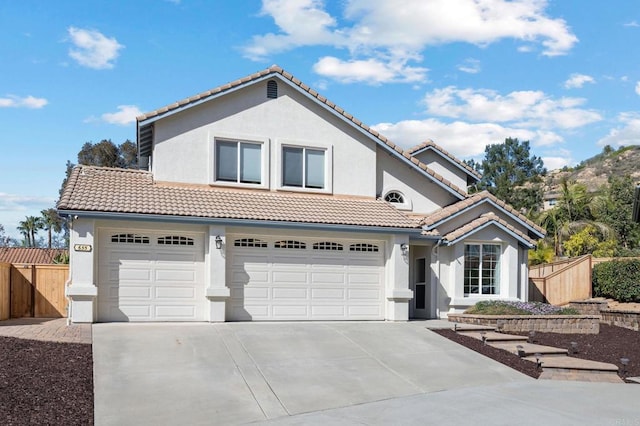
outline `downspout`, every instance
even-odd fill
[[[435,310],[436,318],[440,320],[440,315],[438,303],[438,285],[441,279],[440,263],[439,252],[439,248],[443,242],[443,240],[439,239],[432,249],[431,254],[433,258],[434,254],[437,260],[436,262],[437,278],[438,283],[434,283],[434,292]]]

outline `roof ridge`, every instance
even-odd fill
[[[435,143],[432,139],[428,139],[423,142],[408,149],[407,151],[413,156],[416,152],[426,148],[430,147],[438,151],[456,163],[461,166],[474,176],[479,179],[482,177],[480,173],[471,167],[463,161],[462,161],[439,145]]]
[[[495,222],[505,227],[510,231],[514,233],[533,245],[535,245],[535,240],[513,226],[492,212],[488,212],[466,223],[443,236],[443,239],[449,241],[449,242],[457,240],[466,235],[480,226],[491,222]]]

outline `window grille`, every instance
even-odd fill
[[[234,246],[237,247],[248,247],[263,248],[267,248],[267,242],[264,241],[259,239],[249,238],[241,238],[243,239],[238,239],[234,240]]]
[[[273,244],[275,248],[298,249],[306,249],[306,243],[298,241],[292,240],[280,240],[282,241],[277,241]]]
[[[349,250],[353,252],[378,252],[380,248],[376,245],[367,243],[357,243],[355,244],[351,244]]]
[[[139,244],[149,244],[150,242],[149,237],[141,235],[135,234],[116,234],[111,236],[111,242],[116,243]]]
[[[267,82],[267,98],[272,99],[274,99],[278,97],[278,87],[276,81],[272,80],[271,80]]]
[[[343,245],[335,242],[318,242],[313,244],[313,250],[319,250],[338,251],[342,251],[343,249]]]
[[[182,236],[171,235],[167,236],[159,237],[157,241],[158,245],[174,245],[189,246],[193,246],[194,242],[193,238],[186,237]]]

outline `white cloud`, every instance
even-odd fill
[[[113,61],[119,56],[119,50],[125,47],[118,43],[117,39],[107,37],[98,31],[94,30],[82,29],[74,27],[68,27],[68,33],[74,47],[69,50],[69,56],[78,62],[80,65],[95,69],[110,69],[114,66]]]
[[[304,46],[322,45],[348,50],[349,59],[332,58],[345,73],[333,77],[343,81],[362,81],[354,77],[353,65],[366,66],[366,71],[381,66],[386,70],[399,63],[411,73],[409,77],[400,73],[389,81],[413,81],[413,76],[424,74],[422,70],[406,66],[408,61],[421,60],[421,52],[429,46],[460,42],[483,46],[505,39],[514,39],[526,44],[519,47],[518,51],[530,51],[536,46],[542,46],[542,55],[553,56],[566,54],[578,40],[563,20],[550,17],[545,13],[546,1],[536,0],[345,0],[342,21],[325,10],[324,2],[320,0],[263,0],[261,14],[272,17],[279,31],[255,36],[243,49],[245,56],[255,60],[264,60],[270,55]],[[478,68],[474,63],[461,66],[465,72],[477,72]],[[357,78],[362,72],[355,72]]]
[[[542,158],[544,165],[547,170],[555,170],[563,168],[565,166],[569,166],[572,162],[571,158],[567,157],[562,157],[544,156],[540,158]]]
[[[623,24],[623,26],[628,27],[640,27],[640,23],[639,25],[637,21],[634,20],[627,23]]]
[[[124,126],[128,125],[135,122],[137,116],[144,114],[137,106],[133,105],[120,105],[116,107],[119,111],[111,113],[105,113],[101,115],[101,120],[110,124],[114,124]]]
[[[485,89],[459,89],[454,86],[449,86],[442,89],[436,89],[426,95],[424,99],[428,114],[458,119],[462,118],[474,121],[509,122],[521,127],[560,128],[566,129],[580,127],[601,120],[602,116],[597,111],[579,108],[586,101],[581,98],[563,98],[555,99],[540,91],[515,91],[503,96],[496,91]]]
[[[635,89],[636,94],[640,95],[640,82],[639,80],[636,84]]]
[[[591,83],[591,84],[595,83],[595,79],[588,75],[575,73],[570,75],[569,79],[565,80],[564,87],[568,89],[575,88],[581,88],[587,83]]]
[[[622,126],[610,130],[609,134],[604,137],[596,143],[600,146],[604,146],[609,145],[613,147],[636,145],[640,145],[640,113],[632,112],[634,113],[628,112],[619,114],[618,119]]]
[[[43,197],[29,196],[0,192],[0,212],[22,212],[27,211],[35,207],[50,206],[56,202],[53,198]]]
[[[563,141],[562,137],[552,132],[544,132],[518,128],[507,127],[492,123],[469,123],[458,121],[447,123],[431,118],[423,120],[407,120],[394,123],[379,123],[372,127],[402,147],[407,148],[420,143],[427,139],[431,139],[456,156],[462,158],[468,158],[481,157],[487,145],[503,142],[506,138],[511,137],[531,141],[532,145],[539,146],[559,143]]]
[[[461,64],[457,67],[460,71],[468,73],[473,74],[479,73],[481,70],[481,65],[479,60],[468,58]]]
[[[0,108],[18,108],[39,109],[43,107],[49,103],[45,98],[38,98],[31,96],[21,97],[13,95],[6,95],[6,97],[0,97]]]
[[[362,82],[374,85],[391,82],[419,82],[425,80],[428,69],[420,67],[412,67],[406,65],[406,61],[386,63],[376,59],[358,60],[343,61],[334,57],[327,56],[320,59],[314,64],[313,69],[316,73],[325,77],[331,78],[343,83]]]

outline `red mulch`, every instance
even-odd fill
[[[629,363],[626,369],[626,377],[640,377],[640,332],[619,327],[600,324],[600,334],[568,334],[536,332],[533,343],[571,350],[571,342],[576,342],[578,352],[569,356],[613,364],[619,367],[619,375],[624,378],[624,373],[620,362],[620,358],[629,358]],[[433,331],[458,343],[532,377],[537,378],[539,374],[534,363],[522,360],[516,355],[485,345],[479,340],[457,334],[452,330],[441,330],[433,329]]]
[[[27,340],[8,337],[0,337],[0,423],[4,425],[33,425],[37,424],[93,425],[93,366],[91,345]]]

